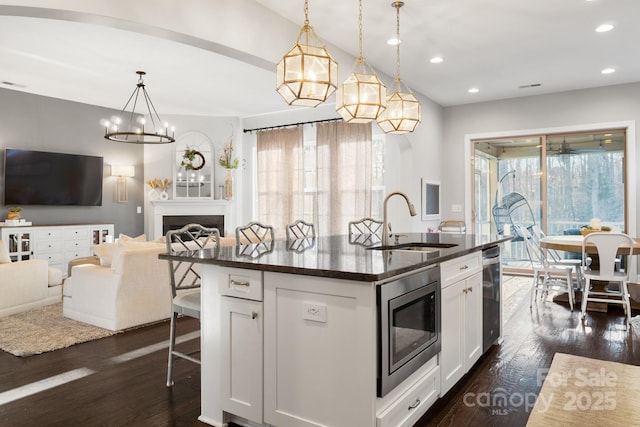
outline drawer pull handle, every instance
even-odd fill
[[[251,312],[251,319],[256,319],[258,315],[258,313],[256,312]]]
[[[461,271],[464,270],[468,269],[470,267],[467,265],[463,265],[465,266],[461,266],[460,269]]]
[[[470,288],[467,288],[468,292],[472,292],[473,291],[472,287],[468,287]]]
[[[419,406],[421,403],[420,399],[418,397],[415,402],[407,408],[409,409],[407,410],[412,410]]]
[[[242,281],[234,279],[231,279],[230,284],[236,286],[243,286],[248,287],[250,286],[250,282],[248,281]]]

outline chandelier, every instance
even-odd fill
[[[112,117],[111,121],[104,121],[105,131],[104,138],[116,142],[146,144],[162,144],[175,142],[174,134],[175,128],[169,128],[169,124],[162,122],[145,88],[143,77],[146,73],[143,71],[135,71],[139,76],[136,87],[122,110],[119,116]],[[136,108],[140,97],[140,93],[142,93],[147,110],[147,115],[151,122],[149,126],[146,121],[142,113],[136,113]],[[131,112],[127,113],[127,108],[133,100]],[[128,120],[122,119],[128,115]]]
[[[377,120],[378,124],[385,133],[397,134],[401,134],[413,132],[421,120],[421,106],[418,100],[407,87],[407,92],[402,92],[402,85],[400,75],[400,25],[399,10],[405,4],[400,1],[396,1],[391,4],[396,10],[396,39],[398,42],[396,45],[396,62],[397,72],[395,81],[397,90],[386,99],[386,110],[381,113]]]
[[[277,65],[276,74],[276,89],[289,105],[297,105],[314,107],[325,101],[337,88],[337,63],[328,52],[313,29],[309,24],[308,13],[308,0],[305,0],[304,5],[305,22],[298,36],[296,44],[280,61]],[[312,42],[318,43],[316,45],[310,44]]]
[[[365,61],[362,52],[362,0],[359,0],[359,56],[356,62],[355,70],[343,83],[338,89],[336,93],[336,110],[347,123],[367,123],[378,118],[380,114],[384,111],[386,103],[386,88]]]

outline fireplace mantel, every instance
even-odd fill
[[[157,239],[163,235],[163,216],[188,215],[224,215],[225,221],[225,235],[227,234],[227,230],[232,229],[232,216],[231,214],[232,204],[225,200],[191,200],[157,200],[151,201],[151,225],[150,229],[153,234],[153,239]]]

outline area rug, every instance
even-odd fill
[[[114,332],[63,317],[62,310],[62,303],[59,303],[0,318],[0,349],[16,356],[24,357],[68,347],[76,344],[114,335]]]
[[[608,426],[640,426],[638,412],[640,405],[640,367],[636,366],[587,358],[560,353],[556,353],[549,370],[546,374],[543,384],[527,424],[528,427],[538,427],[561,426],[565,427]]]

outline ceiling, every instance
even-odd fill
[[[640,39],[640,26],[635,22],[640,15],[640,0],[406,0],[400,12],[401,50],[401,78],[406,85],[443,106],[448,106],[640,81],[640,60],[635,53]],[[161,114],[252,116],[289,108],[274,90],[276,71],[242,62],[210,51],[174,41],[102,25],[31,17],[3,15],[0,8],[0,87],[112,108],[121,109],[134,88],[137,78],[131,71],[131,62],[148,72],[145,81],[153,102]],[[363,51],[365,59],[376,71],[386,74],[385,81],[389,86],[396,71],[395,47],[386,44],[386,40],[395,34],[395,10],[389,1],[364,1],[363,8]],[[309,5],[310,21],[319,36],[330,46],[336,46],[356,57],[358,53],[357,1],[311,1]],[[303,20],[302,0],[256,0],[262,5],[300,26]],[[594,28],[603,23],[614,24],[614,30],[597,34]],[[340,75],[344,78],[353,68],[353,63],[340,63]],[[434,56],[444,57],[443,63],[434,64],[429,61]],[[601,70],[615,67],[615,73],[604,75]],[[467,93],[470,87],[478,88],[478,94]],[[237,87],[242,87],[243,95],[238,94]]]

